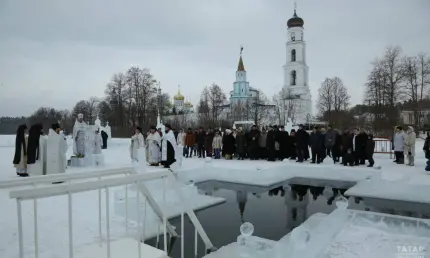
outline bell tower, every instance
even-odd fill
[[[287,21],[287,31],[286,54],[286,63],[283,67],[284,73],[284,90],[289,93],[288,100],[294,102],[294,121],[296,124],[305,123],[307,114],[313,115],[311,114],[312,107],[310,91],[308,83],[309,68],[306,63],[306,44],[304,40],[304,20],[297,15],[296,4],[295,5],[293,17]]]

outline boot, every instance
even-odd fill
[[[410,166],[414,166],[414,156],[410,155],[410,159],[409,164]]]

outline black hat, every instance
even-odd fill
[[[318,130],[320,128],[318,126],[314,126],[314,129]]]
[[[139,130],[140,133],[142,133],[142,128],[138,126],[137,125],[136,129]]]
[[[284,129],[284,125],[281,125],[280,128]]]
[[[165,124],[165,127],[171,129],[172,129],[171,125],[169,124]]]
[[[299,124],[299,127],[304,127],[304,125],[303,124]]]
[[[158,130],[156,128],[156,126],[151,126],[150,129],[154,130]]]
[[[54,130],[61,128],[60,127],[59,123],[55,123],[51,125],[51,128]]]

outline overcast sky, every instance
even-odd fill
[[[196,103],[203,87],[216,82],[228,93],[232,88],[239,56],[240,45],[244,46],[243,58],[249,82],[270,97],[281,89],[283,82],[283,66],[286,60],[286,22],[293,14],[294,4],[293,0],[107,0],[0,0],[0,116],[12,116],[29,115],[41,105],[62,109],[71,109],[77,101],[94,96],[103,97],[105,87],[114,73],[126,71],[132,65],[149,68],[164,90],[174,96],[179,83],[183,94]],[[307,63],[310,68],[310,85],[314,104],[318,88],[325,77],[338,76],[343,80],[351,95],[353,104],[362,103],[363,85],[375,57],[382,54],[387,45],[400,45],[406,54],[414,55],[420,52],[430,53],[430,0],[363,0],[359,1],[331,0],[318,1],[310,0],[297,0],[297,14],[304,19],[305,37],[307,48]]]

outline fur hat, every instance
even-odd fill
[[[165,124],[165,128],[173,129],[172,128],[170,124]]]

